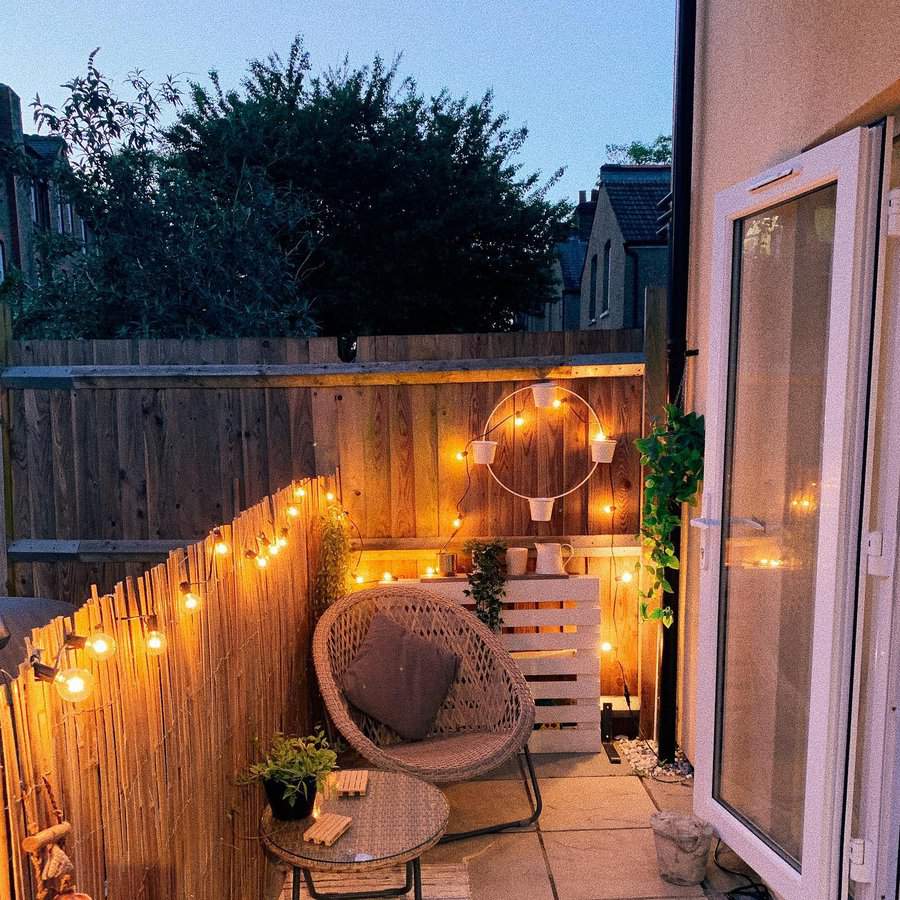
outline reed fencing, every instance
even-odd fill
[[[305,496],[298,501],[289,487],[256,504],[222,529],[229,553],[216,553],[212,536],[176,552],[141,576],[118,583],[109,596],[96,593],[70,616],[33,631],[31,642],[51,664],[70,633],[86,636],[99,627],[118,642],[117,654],[105,661],[92,661],[83,650],[62,650],[59,664],[90,669],[96,681],[92,696],[78,705],[62,700],[54,685],[36,680],[26,664],[5,685],[0,711],[3,813],[0,817],[0,897],[37,897],[36,873],[30,858],[20,850],[22,839],[54,823],[44,779],[51,785],[60,810],[73,827],[64,847],[75,863],[78,887],[94,897],[203,900],[262,897],[265,878],[264,858],[257,837],[262,790],[236,784],[236,778],[258,754],[257,740],[266,741],[276,729],[305,734],[311,727],[310,645],[310,587],[316,561],[317,519],[324,483],[314,478],[305,483]],[[284,527],[288,543],[264,570],[244,553],[281,534]],[[148,653],[147,636],[151,624],[167,636],[167,651],[160,655]],[[184,581],[201,598],[200,608],[189,612],[182,597]]]

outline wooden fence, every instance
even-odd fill
[[[239,515],[223,533],[231,552],[216,554],[211,538],[177,552],[139,578],[116,585],[112,596],[95,596],[69,619],[58,619],[33,633],[33,643],[51,663],[69,631],[85,636],[99,626],[118,641],[117,654],[105,661],[91,661],[82,650],[64,650],[61,664],[92,669],[97,684],[91,697],[78,705],[63,701],[52,684],[37,681],[26,665],[6,686],[0,713],[3,814],[0,818],[0,898],[36,896],[31,860],[20,851],[22,838],[54,823],[43,780],[46,776],[64,815],[74,828],[64,847],[75,861],[78,887],[96,898],[257,898],[263,896],[264,864],[257,829],[263,793],[257,786],[237,786],[235,779],[259,753],[255,740],[266,741],[276,729],[303,734],[310,728],[310,573],[314,565],[319,486],[312,480],[299,504],[287,489]],[[270,536],[287,526],[289,544],[262,570],[242,552],[256,547],[259,533]],[[146,640],[151,613],[169,642],[164,655],[149,655]],[[179,584],[190,580],[202,601],[198,611],[185,611]],[[292,519],[285,513],[289,504],[298,504],[300,515]]]
[[[355,364],[340,364],[335,339],[167,341],[8,341],[0,392],[6,415],[5,540],[0,540],[0,567],[14,593],[80,601],[94,582],[104,591],[121,578],[140,575],[146,564],[300,477],[340,471],[339,497],[359,530],[360,572],[364,578],[421,575],[452,535],[457,501],[465,492],[463,525],[448,549],[460,550],[470,536],[502,536],[514,545],[555,538],[573,543],[578,557],[569,570],[601,576],[604,640],[615,642],[628,684],[650,698],[656,685],[652,645],[646,646],[642,671],[637,613],[637,583],[614,585],[614,573],[637,560],[641,475],[634,444],[655,401],[646,388],[661,381],[662,347],[634,330],[585,332],[422,336],[361,338]],[[526,503],[502,490],[483,469],[468,470],[456,455],[480,431],[493,404],[516,388],[548,376],[586,398],[618,445],[613,465],[601,467],[583,488],[556,504],[551,523],[531,523]],[[509,421],[498,430],[497,474],[523,493],[552,494],[586,473],[588,428],[572,403],[538,428],[527,392],[520,429]],[[621,695],[623,678],[618,666],[605,667],[604,692]]]

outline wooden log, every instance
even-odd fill
[[[49,827],[38,832],[23,839],[21,843],[23,850],[30,853],[34,853],[50,843],[58,843],[67,837],[71,833],[72,829],[70,822],[63,822],[56,825]]]

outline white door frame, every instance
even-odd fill
[[[738,220],[836,181],[837,187],[824,411],[819,534],[816,571],[816,610],[812,639],[811,714],[809,720],[802,872],[797,870],[713,796],[719,621],[720,527],[706,528],[703,538],[700,584],[700,623],[698,640],[696,780],[694,803],[697,813],[712,822],[723,839],[787,900],[825,900],[837,897],[846,756],[845,752],[853,639],[853,603],[846,600],[855,596],[858,554],[846,535],[857,535],[864,439],[863,421],[868,369],[874,225],[873,180],[878,170],[873,132],[860,127],[782,164],[766,174],[721,192],[716,197],[712,287],[710,301],[710,337],[703,523],[715,522],[722,512],[731,299],[733,228]]]

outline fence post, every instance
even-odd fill
[[[667,293],[663,287],[649,287],[645,294],[644,340],[645,369],[643,399],[643,433],[647,434],[653,422],[662,412],[667,396],[666,350],[667,330]],[[641,623],[639,631],[640,687],[640,732],[644,737],[655,738],[659,677],[661,627],[658,622]]]

